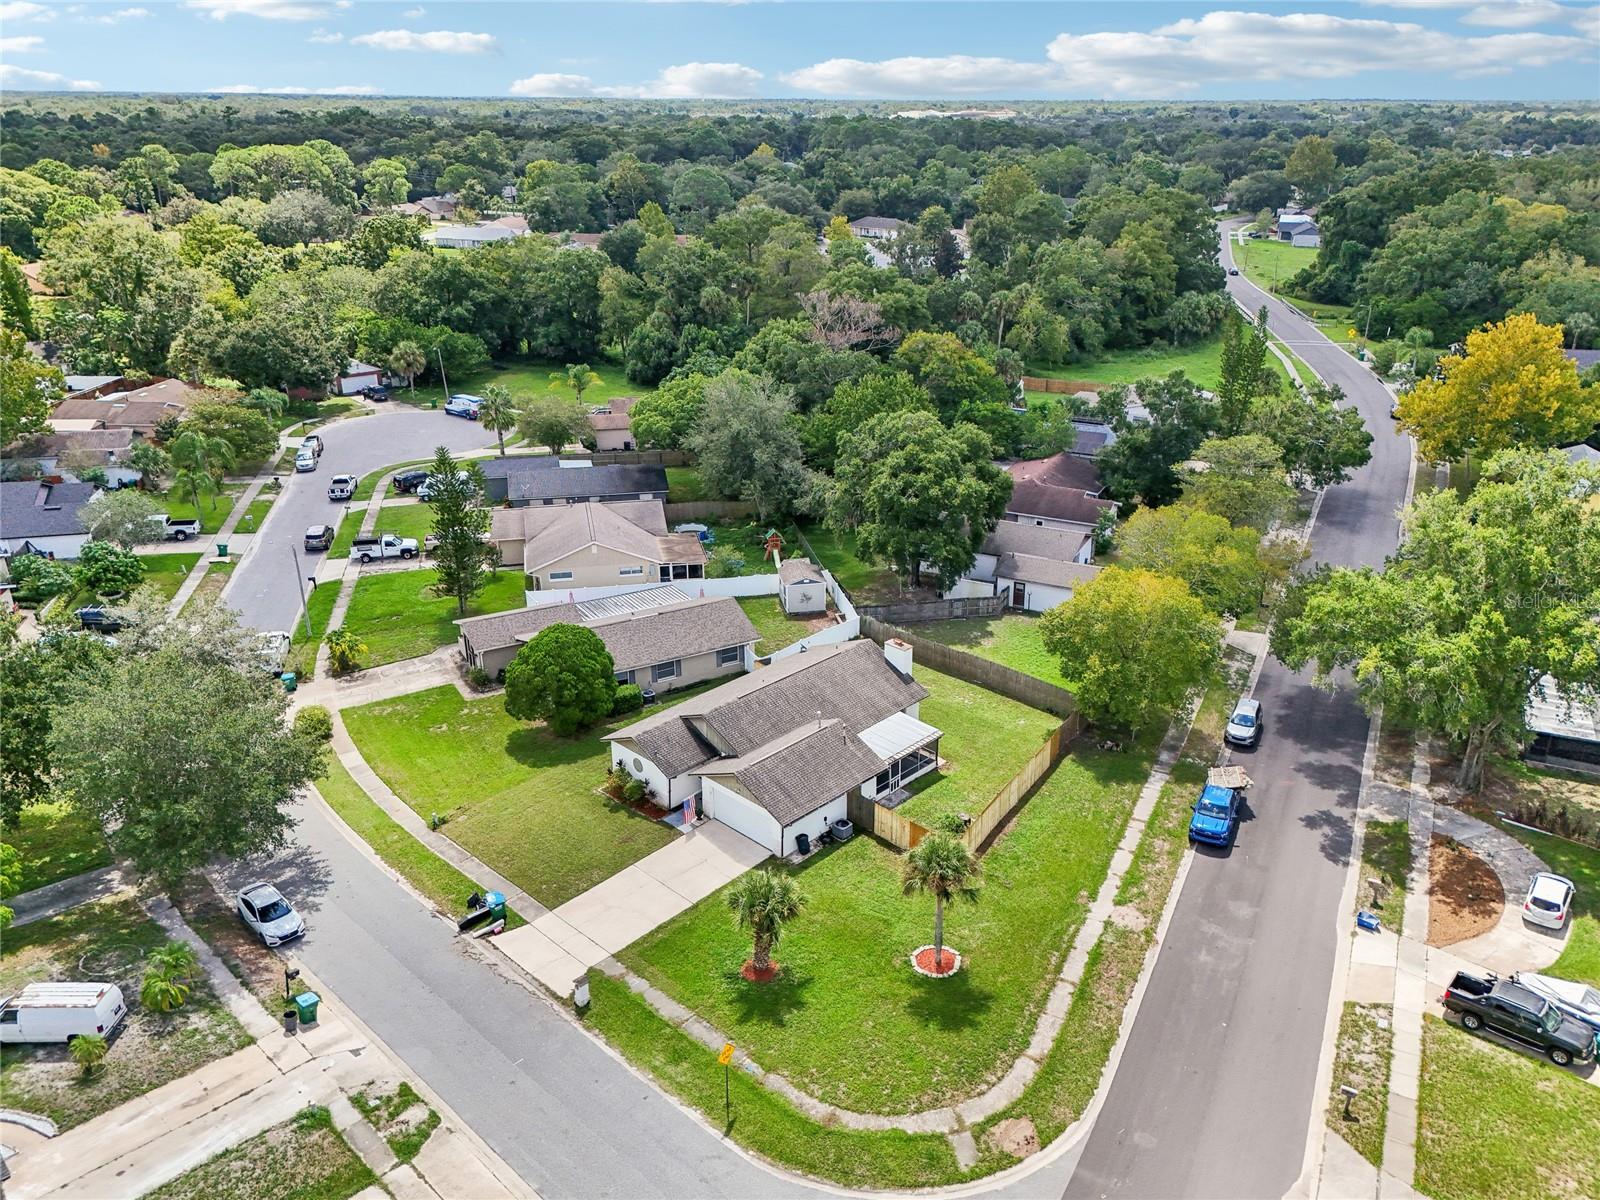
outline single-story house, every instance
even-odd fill
[[[455,621],[465,661],[499,679],[524,644],[555,623],[588,627],[600,637],[611,656],[618,681],[661,692],[739,673],[753,660],[753,647],[760,635],[734,598],[694,598],[676,585],[663,586],[606,599],[532,607]]]
[[[381,367],[351,359],[344,370],[336,379],[332,390],[334,394],[344,396],[360,394],[365,388],[382,386],[386,373]]]
[[[168,378],[150,381],[126,389],[96,388],[92,396],[70,396],[57,405],[50,417],[51,426],[59,431],[88,428],[130,429],[140,438],[150,437],[159,422],[168,417],[182,417],[191,405],[201,399],[202,391],[181,380]]]
[[[527,217],[521,214],[506,214],[484,222],[486,226],[506,228],[519,235],[528,233],[530,228]]]
[[[635,500],[664,500],[668,489],[665,471],[661,466],[598,464],[583,458],[558,459],[548,455],[523,455],[485,459],[480,465],[486,481],[486,498],[494,504],[509,504],[513,507]]]
[[[814,839],[835,820],[845,818],[851,794],[880,800],[937,766],[940,730],[917,719],[918,704],[929,692],[913,678],[912,647],[895,639],[880,647],[861,640],[799,653],[607,735],[613,767],[645,781],[654,804],[669,809],[699,796],[699,810],[781,856],[796,852],[799,834]]]
[[[1091,458],[1075,454],[1061,453],[1045,459],[1012,463],[1006,468],[1013,478],[1013,491],[1007,506],[1005,520],[1087,532],[1092,531],[1105,513],[1117,511],[1115,502],[1100,497],[1101,481]]]
[[[1095,576],[1101,569],[1091,564],[1093,540],[1089,531],[1002,520],[984,541],[973,564],[960,583],[947,594],[963,596],[998,595],[1006,598],[1010,607],[1032,612],[1044,612],[1070,599],[1076,586]]]
[[[892,240],[900,235],[907,226],[906,222],[898,219],[874,216],[867,216],[849,222],[849,228],[856,237],[871,240]]]
[[[82,507],[101,490],[91,484],[78,482],[53,484],[36,481],[0,482],[0,556],[33,553],[64,559],[76,559],[90,537],[82,516]]]
[[[589,420],[594,432],[595,447],[596,451],[630,451],[635,449],[631,426],[631,409],[638,398],[629,396],[612,398],[606,405],[590,409]]]
[[[1288,242],[1298,247],[1320,248],[1320,232],[1314,218],[1304,213],[1282,214],[1276,222],[1275,229],[1278,240]]]
[[[415,202],[409,202],[396,205],[393,210],[397,214],[410,216],[421,215],[435,221],[445,220],[453,216],[457,206],[453,199],[442,196],[423,197]]]
[[[495,509],[489,539],[499,549],[502,565],[522,568],[530,591],[647,584],[704,578],[707,555],[696,535],[668,533],[661,500],[644,502],[592,503]]]
[[[473,249],[495,242],[520,236],[517,231],[502,225],[486,223],[469,225],[442,224],[426,230],[422,235],[424,241],[438,248]]]
[[[27,439],[5,449],[5,457],[12,460],[31,459],[39,464],[40,473],[46,476],[60,476],[71,483],[79,481],[76,472],[95,465],[105,472],[108,485],[117,489],[139,482],[140,473],[125,464],[135,439],[131,428],[107,429],[72,430]]]
[[[1530,697],[1524,718],[1531,738],[1524,755],[1533,760],[1559,760],[1600,770],[1600,701],[1593,697],[1567,697],[1552,678],[1545,675]]]
[[[785,613],[791,615],[806,615],[826,613],[828,594],[822,571],[807,558],[788,558],[781,562],[778,569],[780,605]]]

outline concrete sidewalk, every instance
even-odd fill
[[[495,946],[558,995],[568,997],[579,976],[769,857],[768,850],[719,822],[706,819],[670,843],[521,928],[497,936]]]

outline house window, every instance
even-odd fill
[[[626,685],[635,683],[635,672],[632,670],[618,671],[615,674],[616,679],[619,684]]]
[[[718,649],[716,661],[719,667],[731,665],[741,661],[743,657],[743,648],[738,646]]]
[[[570,569],[565,571],[552,571],[548,577],[552,582],[561,581],[570,581],[573,577],[573,573]]]
[[[703,567],[699,564],[690,564],[688,568],[688,578],[703,578]]]
[[[662,582],[670,581],[671,577],[671,568],[669,564],[661,564],[659,570],[659,577]]]
[[[671,571],[671,578],[676,579],[685,579],[689,578],[688,567],[684,564],[672,564]]]
[[[643,575],[645,569],[641,566],[626,566],[619,569],[619,575],[626,577]]]
[[[659,682],[676,678],[680,675],[680,660],[672,660],[667,662],[659,663],[652,666],[651,671],[652,682]]]
[[[876,794],[882,796],[937,767],[937,742],[930,746],[914,750],[890,764],[888,768],[876,776]]]

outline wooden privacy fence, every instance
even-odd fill
[[[754,504],[744,501],[722,501],[667,502],[664,506],[664,513],[668,523],[703,521],[709,519],[735,519],[752,517],[755,512]]]
[[[1001,788],[972,820],[961,838],[973,852],[979,851],[1034,787],[1044,778],[1063,755],[1078,729],[1078,720],[1074,717],[1054,730],[1018,773]],[[887,809],[864,797],[852,794],[846,805],[852,823],[903,850],[913,849],[931,830],[902,815],[898,809]]]
[[[868,610],[858,607],[861,617],[861,633],[881,645],[889,638],[898,638],[912,646],[914,662],[925,663],[933,668],[1073,722],[1075,736],[1079,719],[1074,697],[1070,691],[998,663],[914,634],[869,615]]]
[[[1098,393],[1112,385],[1101,382],[1082,380],[1060,379],[1024,376],[1022,382],[1025,391],[1039,392],[1053,394],[1073,394],[1084,391]]]
[[[668,450],[594,451],[587,455],[594,465],[641,465],[680,466],[692,465],[693,458],[687,451],[673,449]],[[576,457],[569,454],[562,457]]]
[[[994,617],[1004,613],[1006,600],[1005,596],[983,596],[921,602],[857,606],[861,614],[883,622],[919,622],[943,620]]]

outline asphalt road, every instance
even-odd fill
[[[296,579],[295,552],[307,577],[313,573],[320,555],[305,555],[302,538],[307,527],[321,523],[335,524],[342,506],[327,500],[328,480],[340,473],[361,475],[395,463],[427,457],[441,444],[457,452],[485,447],[493,442],[495,436],[476,422],[445,415],[443,411],[423,410],[393,404],[368,416],[336,422],[318,430],[326,446],[316,472],[283,474],[284,487],[222,595],[225,602],[239,612],[241,623],[264,631],[289,630],[301,611],[300,589]],[[359,522],[362,512],[353,509],[349,519]]]
[[[1337,944],[1348,918],[1340,911],[1368,721],[1348,692],[1331,696],[1269,659],[1256,686],[1267,719],[1260,749],[1234,753],[1255,781],[1237,843],[1230,851],[1197,851],[1109,1095],[1065,1193],[1069,1197],[1281,1198],[1302,1173]],[[1398,543],[1397,511],[1405,496],[1410,460],[1409,443],[1392,430],[1388,393],[1369,372],[1297,313],[1240,277],[1228,277],[1228,290],[1253,312],[1266,303],[1271,328],[1325,379],[1342,387],[1374,433],[1373,460],[1347,483],[1327,491],[1313,532],[1312,561],[1377,565]],[[1222,265],[1233,265],[1224,243]]]

